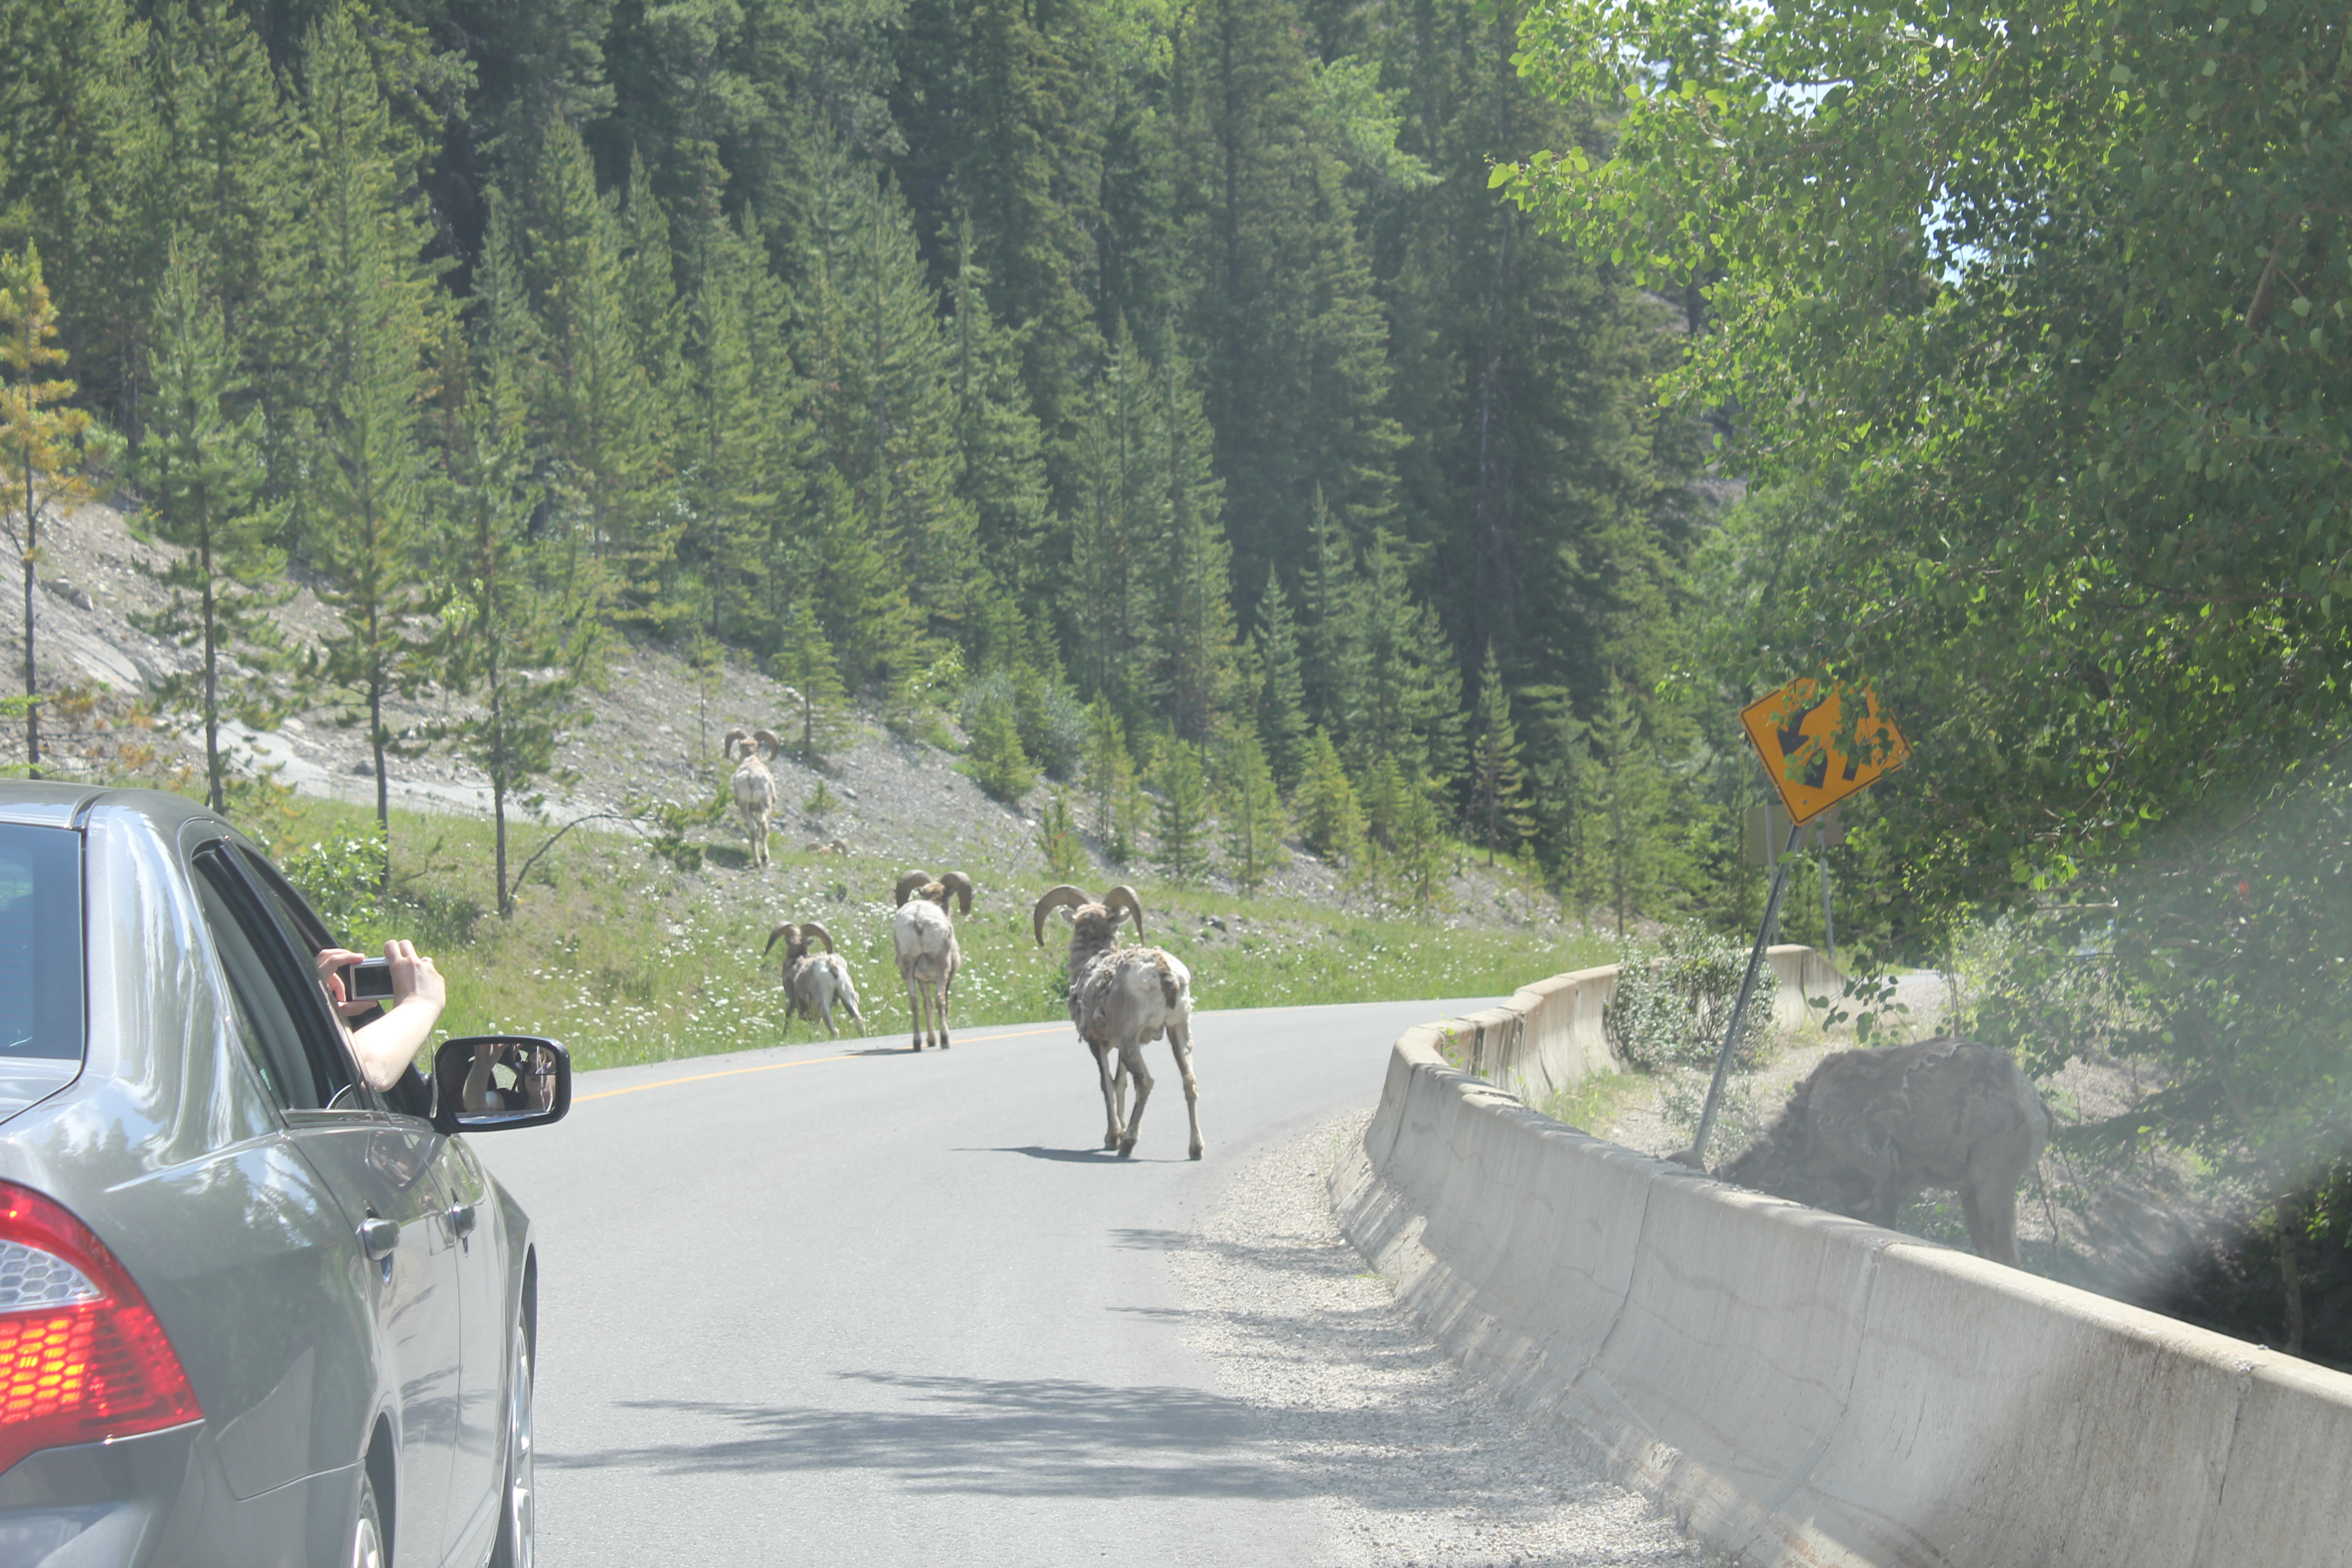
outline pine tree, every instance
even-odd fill
[[[1488,643],[1482,666],[1468,779],[1470,817],[1487,852],[1487,865],[1493,865],[1496,849],[1516,854],[1533,830],[1527,808],[1525,774],[1510,705],[1492,642]]]
[[[1361,853],[1366,825],[1355,789],[1346,774],[1340,757],[1328,732],[1318,728],[1307,743],[1307,759],[1297,795],[1297,807],[1302,834],[1308,845],[1328,862],[1349,865]]]
[[[1118,715],[1107,698],[1097,697],[1087,708],[1087,739],[1081,782],[1090,805],[1093,829],[1110,860],[1122,866],[1133,858],[1137,849],[1132,803],[1138,795],[1136,773]]]
[[[224,708],[221,661],[234,648],[252,673],[230,686],[228,707],[258,718],[270,699],[262,673],[282,658],[282,640],[273,612],[289,599],[283,552],[272,545],[284,510],[259,501],[261,416],[257,409],[235,418],[227,412],[241,383],[219,301],[202,286],[202,258],[174,245],[163,287],[146,405],[147,425],[133,469],[145,495],[144,521],[159,538],[188,552],[153,573],[171,594],[162,612],[136,618],[142,630],[201,650],[197,671],[166,678],[154,693],[160,707],[194,710],[204,741],[207,804],[217,813],[227,807],[219,738]]]
[[[1393,851],[1397,845],[1399,828],[1404,816],[1406,797],[1412,786],[1391,753],[1377,753],[1362,775],[1359,794],[1364,814],[1368,843],[1377,852]]]
[[[1035,784],[1036,774],[1020,740],[1017,708],[1009,681],[1000,675],[994,678],[990,693],[976,704],[971,722],[971,746],[963,770],[988,794],[1009,805],[1017,805]]]
[[[1393,756],[1406,773],[1449,781],[1459,770],[1462,721],[1459,671],[1434,616],[1411,591],[1405,563],[1387,535],[1376,535],[1367,556],[1362,591],[1351,607],[1356,616],[1348,639],[1360,660],[1351,672],[1359,684],[1342,698],[1350,720],[1347,745],[1360,767],[1374,755]]]
[[[800,694],[803,701],[796,723],[788,720],[784,729],[789,750],[812,765],[835,753],[848,737],[847,697],[835,658],[810,596],[804,594],[794,599],[783,617],[781,644],[772,664],[777,676]]]
[[[1265,752],[1255,734],[1244,732],[1234,742],[1227,762],[1228,781],[1223,811],[1226,870],[1244,892],[1255,892],[1271,872],[1287,863],[1289,857],[1280,842],[1286,826],[1278,792]]]
[[[463,396],[449,416],[443,442],[450,525],[446,551],[456,577],[434,649],[447,685],[474,696],[478,708],[443,731],[490,780],[495,829],[495,903],[502,920],[512,915],[515,889],[509,877],[508,809],[540,779],[556,776],[556,749],[567,728],[583,718],[581,690],[596,680],[604,652],[602,568],[563,536],[534,537],[531,521],[543,497],[532,481],[524,409],[511,361],[497,351],[514,335],[528,307],[510,257],[497,244],[486,255],[477,290],[485,317],[481,337],[487,352],[469,363],[462,336],[451,331],[446,374]]]
[[[1613,679],[1601,710],[1591,721],[1589,735],[1595,763],[1586,773],[1587,794],[1583,807],[1592,825],[1598,888],[1612,907],[1618,935],[1624,935],[1630,913],[1639,909],[1662,913],[1655,901],[1672,885],[1671,851],[1664,832],[1668,803],[1666,781],[1644,727],[1643,711],[1627,682]]]
[[[1157,739],[1151,776],[1159,795],[1155,843],[1158,858],[1169,875],[1181,880],[1195,878],[1205,868],[1205,834],[1210,804],[1207,783],[1193,746],[1178,738],[1165,734]]]
[[[975,517],[958,484],[962,458],[957,441],[950,357],[903,201],[866,170],[841,158],[816,192],[819,238],[804,339],[815,418],[833,466],[851,489],[857,509],[873,521],[930,635],[953,639],[962,633],[976,577]]]
[[[6,378],[0,394],[0,480],[6,488],[0,518],[22,562],[24,603],[23,640],[26,762],[37,776],[41,755],[36,637],[36,572],[40,557],[40,521],[48,509],[88,493],[79,468],[91,424],[86,412],[57,405],[76,394],[74,382],[47,377],[47,368],[63,363],[67,355],[51,343],[59,329],[37,247],[28,244],[22,253],[0,255],[0,367]]]
[[[309,184],[314,308],[322,325],[315,405],[320,419],[309,547],[333,585],[321,595],[338,616],[340,630],[322,639],[313,670],[341,695],[345,722],[364,721],[375,773],[379,825],[389,834],[387,754],[395,741],[383,721],[384,700],[425,679],[421,642],[412,634],[436,605],[441,579],[425,572],[427,507],[425,462],[417,429],[435,299],[420,259],[424,227],[391,157],[392,127],[369,55],[347,15],[336,12],[311,37],[304,58],[304,118],[312,157]]]
[[[1363,682],[1361,650],[1357,643],[1361,630],[1362,587],[1352,546],[1341,523],[1330,513],[1318,487],[1312,503],[1303,583],[1305,614],[1300,671],[1309,721],[1346,742]]]
[[[1040,849],[1048,875],[1057,882],[1074,882],[1092,870],[1092,863],[1082,840],[1066,790],[1055,790],[1040,813],[1039,828]]]
[[[1307,725],[1306,698],[1297,626],[1277,573],[1269,570],[1266,586],[1260,599],[1255,647],[1259,668],[1257,724],[1276,779],[1285,789],[1297,789],[1307,761]]]
[[[776,629],[762,625],[769,605],[771,516],[781,504],[772,443],[772,415],[754,394],[754,275],[760,265],[747,242],[722,218],[712,218],[693,235],[694,282],[685,307],[684,426],[677,443],[678,501],[687,517],[677,547],[678,569],[699,581],[683,593],[713,635],[745,636]]]
[[[1137,656],[1143,640],[1142,571],[1138,557],[1157,510],[1150,480],[1151,456],[1157,447],[1150,370],[1121,323],[1088,398],[1076,439],[1080,493],[1071,525],[1071,574],[1066,615],[1073,630],[1072,667],[1082,695],[1111,703],[1125,721],[1140,721],[1147,707]]]
[[[164,9],[157,17],[150,68],[160,142],[153,202],[165,212],[205,295],[216,301],[224,334],[253,374],[265,367],[278,327],[270,319],[270,296],[281,279],[294,217],[287,204],[297,176],[293,149],[266,48],[250,24],[220,0],[196,0],[187,9]]]
[[[676,524],[655,514],[661,460],[652,381],[639,357],[640,308],[630,299],[631,257],[616,205],[597,191],[593,165],[576,131],[560,122],[547,128],[531,185],[528,224],[513,247],[537,314],[536,363],[526,387],[556,526],[576,531],[613,578],[623,616],[660,625],[673,616],[661,587],[675,546]]]
[[[1310,504],[1319,489],[1355,538],[1392,523],[1394,461],[1403,437],[1388,415],[1387,327],[1360,243],[1348,170],[1293,0],[1201,0],[1176,25],[1167,119],[1174,216],[1182,237],[1187,336],[1200,344],[1205,408],[1215,433],[1217,470],[1223,479],[1239,582],[1257,584],[1269,565],[1305,556]]]
[[[1438,789],[1427,781],[1402,777],[1387,874],[1417,914],[1426,914],[1443,901],[1445,868],[1444,816],[1437,801]]]
[[[1146,623],[1152,698],[1177,736],[1196,745],[1207,743],[1224,710],[1234,677],[1234,636],[1231,600],[1231,551],[1223,520],[1223,486],[1214,474],[1212,432],[1182,360],[1172,352],[1153,376],[1160,450],[1154,453],[1159,505],[1146,550],[1150,612]]]
[[[998,325],[989,310],[985,272],[972,256],[972,228],[963,224],[946,330],[950,346],[956,436],[960,455],[959,491],[972,510],[977,545],[993,580],[1020,604],[1048,606],[1063,597],[1065,563],[1053,559],[1049,537],[1053,531],[1044,435],[1021,377],[1020,336]]]

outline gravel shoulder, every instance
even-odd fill
[[[1606,1564],[1620,1568],[1698,1567],[1710,1558],[1638,1494],[1612,1483],[1561,1427],[1528,1420],[1441,1352],[1337,1228],[1324,1182],[1346,1142],[1361,1138],[1369,1110],[1321,1128],[1245,1165],[1184,1248],[1171,1258],[1189,1310],[1192,1342],[1214,1360],[1224,1392],[1261,1411],[1281,1461],[1327,1516],[1329,1568],[1502,1568],[1506,1565]]]

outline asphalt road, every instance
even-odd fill
[[[1207,1158],[1188,1162],[1182,1096],[1164,1043],[1150,1047],[1157,1085],[1133,1160],[1100,1152],[1102,1112],[1092,1064],[1066,1022],[972,1030],[947,1052],[908,1053],[901,1039],[849,1040],[583,1075],[570,1117],[555,1128],[473,1142],[534,1217],[540,1246],[539,1552],[549,1568],[653,1568],[661,1564],[1267,1564],[1313,1562],[1326,1523],[1276,1465],[1256,1413],[1218,1392],[1212,1366],[1185,1342],[1184,1307],[1166,1258],[1248,1157],[1379,1097],[1390,1046],[1403,1027],[1487,1004],[1458,1000],[1199,1015],[1193,1030]]]

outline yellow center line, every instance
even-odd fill
[[[664,1088],[797,1067],[856,1059],[856,1054],[845,1053],[828,1057],[777,1062],[672,1079],[574,1097],[574,1104]],[[1060,1032],[1059,1026],[997,1035],[969,1037],[966,1044],[985,1043]]]

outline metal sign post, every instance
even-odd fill
[[[1791,818],[1789,837],[1776,866],[1764,914],[1715,1067],[1692,1147],[1674,1158],[1701,1171],[1727,1074],[1777,923],[1792,862],[1809,822],[1907,760],[1908,747],[1898,731],[1878,712],[1874,696],[1865,692],[1864,729],[1879,728],[1885,746],[1875,763],[1849,758],[1832,746],[1841,699],[1834,689],[1824,697],[1811,680],[1798,680],[1742,710],[1741,721]],[[1829,918],[1827,854],[1830,833],[1826,825],[1822,836],[1825,928]]]
[[[1789,838],[1777,864],[1762,921],[1714,1070],[1692,1149],[1678,1159],[1704,1171],[1704,1154],[1710,1137],[1727,1076],[1755,990],[1766,952],[1771,943],[1792,860],[1805,826],[1801,823],[1791,825]]]

